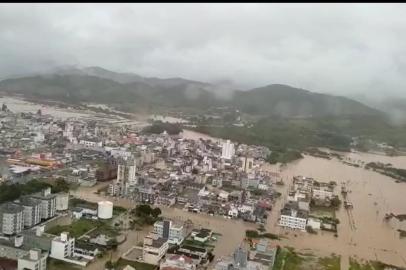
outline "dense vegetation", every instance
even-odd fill
[[[0,203],[11,201],[18,199],[21,195],[26,195],[38,192],[46,188],[51,187],[51,192],[56,193],[61,192],[65,192],[69,191],[69,184],[62,179],[56,179],[52,185],[35,179],[30,181],[25,184],[20,184],[18,183],[9,185],[4,183],[0,185]]]
[[[160,214],[162,213],[160,208],[156,207],[157,208],[152,208],[150,205],[146,204],[140,204],[142,205],[137,205],[136,208],[131,211],[132,214],[135,215],[137,224],[142,225],[140,226],[147,225],[151,225],[155,223],[159,218]]]
[[[377,162],[371,162],[365,165],[365,169],[370,169],[381,174],[385,175],[400,181],[406,182],[406,169],[393,168],[391,164],[385,164]]]
[[[166,122],[159,121],[155,121],[152,125],[145,127],[143,130],[144,133],[156,134],[160,134],[164,132],[165,130],[168,134],[172,135],[176,135],[183,131],[179,124],[175,124]]]

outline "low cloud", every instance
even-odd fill
[[[228,80],[234,83],[233,87],[221,86],[215,90],[220,98],[230,98],[233,89],[246,89],[274,83],[286,84],[315,91],[346,95],[357,93],[384,92],[388,95],[406,96],[406,56],[406,38],[404,34],[406,27],[406,6],[399,4],[97,4],[0,4],[0,78],[43,70],[62,65],[100,66],[117,71],[133,72],[144,76],[179,77],[210,82]],[[193,98],[193,88],[188,95]]]

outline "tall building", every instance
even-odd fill
[[[33,227],[41,222],[41,201],[37,199],[28,196],[24,196],[19,199],[19,204],[24,208],[23,213],[24,217],[24,227],[27,228]]]
[[[117,175],[117,182],[124,183],[128,183],[128,185],[133,186],[137,185],[136,170],[136,163],[135,159],[128,159],[124,161],[123,161],[118,164]]]
[[[160,237],[167,239],[170,244],[174,244],[179,245],[183,242],[185,236],[185,232],[184,228],[182,224],[176,224],[170,220],[166,220],[162,221],[159,221],[155,222],[154,227],[154,233],[158,235]]]
[[[234,144],[229,141],[231,140],[228,140],[222,144],[222,158],[227,159],[232,159],[235,153],[235,151]]]
[[[129,158],[127,159],[121,159],[118,164],[117,169],[117,178],[114,183],[109,186],[109,191],[110,195],[117,196],[124,196],[128,194],[130,188],[135,187],[138,183],[136,174],[137,170],[136,159],[134,158]]]
[[[0,224],[1,232],[6,235],[13,235],[21,232],[22,231],[24,222],[23,217],[23,212],[24,208],[16,203],[12,203],[8,202],[0,206]]]
[[[48,188],[41,192],[31,196],[34,198],[40,201],[41,203],[40,211],[41,219],[45,220],[54,217],[56,214],[56,194],[51,194],[51,190],[52,189]]]

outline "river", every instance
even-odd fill
[[[310,156],[306,156],[302,159],[292,163],[280,170],[278,166],[266,165],[266,169],[280,173],[286,185],[279,190],[283,195],[274,208],[268,220],[268,230],[284,235],[288,231],[288,238],[282,240],[281,244],[294,247],[298,249],[312,251],[321,255],[338,254],[346,258],[353,256],[364,259],[376,260],[400,266],[406,266],[406,240],[400,239],[397,229],[406,230],[406,222],[400,222],[394,219],[389,222],[384,221],[385,214],[391,212],[398,214],[406,213],[405,195],[406,191],[406,183],[397,183],[390,178],[371,171],[346,165],[335,159],[329,160]],[[324,232],[315,235],[298,232],[293,233],[277,226],[277,217],[286,196],[287,189],[294,175],[300,175],[312,177],[319,181],[324,182],[334,181],[338,183],[335,193],[340,194],[340,182],[346,182],[349,190],[348,198],[353,204],[352,216],[355,224],[355,229],[350,226],[350,217],[343,206],[336,214],[340,221],[337,239],[332,233]],[[405,157],[389,157],[363,153],[348,153],[347,156],[354,160],[360,160],[364,162],[376,161],[389,162],[401,168],[406,168]]]

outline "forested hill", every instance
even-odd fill
[[[95,67],[89,68],[63,70],[48,74],[43,74],[3,80],[0,84],[0,92],[7,94],[20,94],[28,97],[54,100],[72,103],[89,102],[107,103],[112,105],[119,104],[128,109],[139,106],[154,108],[160,107],[169,108],[205,108],[220,106],[227,106],[254,115],[276,115],[284,117],[313,117],[351,115],[376,115],[381,113],[361,103],[347,98],[317,93],[284,85],[274,84],[259,88],[244,91],[231,89],[225,89],[216,85],[179,78],[164,79],[143,77],[136,74],[126,73],[118,73]]]

